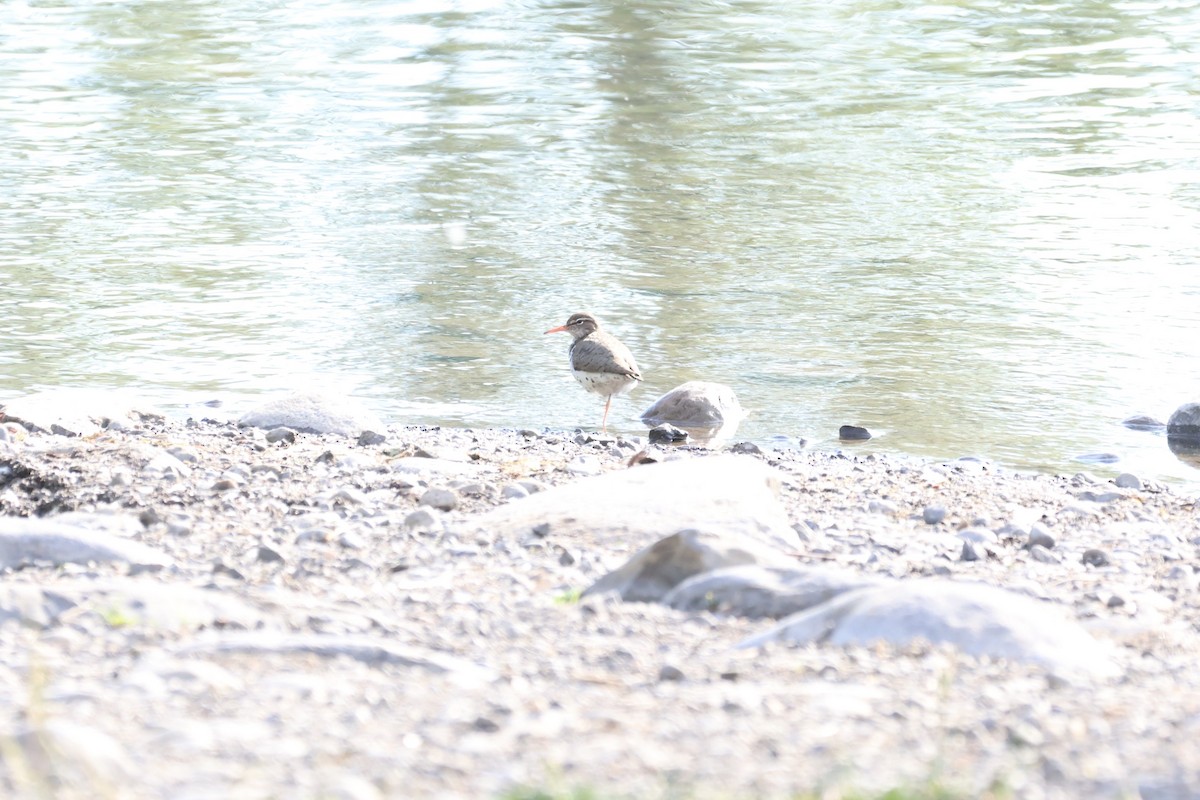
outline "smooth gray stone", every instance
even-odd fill
[[[988,548],[993,548],[998,545],[998,539],[995,533],[986,528],[980,527],[971,527],[960,530],[955,534],[964,541],[982,545]]]
[[[1034,522],[1030,527],[1030,530],[1028,535],[1027,546],[1031,548],[1039,546],[1048,550],[1054,548],[1056,544],[1056,540],[1042,524]]]
[[[1139,490],[1143,489],[1143,484],[1139,477],[1131,473],[1123,473],[1114,478],[1114,484],[1120,488]]]
[[[1029,548],[1029,554],[1032,559],[1043,563],[1054,564],[1062,563],[1060,557],[1053,553],[1045,547],[1039,544],[1032,544]]]
[[[0,584],[0,623],[13,619],[22,625],[45,629],[55,624],[62,613],[75,606],[75,601],[56,591],[29,584]]]
[[[279,442],[294,443],[296,440],[296,433],[288,427],[279,426],[268,430],[265,436],[266,441],[273,444]]]
[[[109,531],[142,527],[135,518],[112,517],[107,515],[64,514],[55,517],[35,518],[0,518],[0,567],[12,568],[35,561],[43,561],[55,564],[101,562],[121,562],[141,567],[160,568],[172,563],[166,555]]]
[[[641,419],[647,426],[652,427],[667,423],[683,428],[702,428],[719,427],[740,421],[746,415],[732,388],[720,383],[701,381],[689,381],[672,389],[660,397],[642,413]]]
[[[648,433],[648,441],[652,444],[672,444],[684,442],[689,438],[689,433],[669,423],[662,423],[651,428]]]
[[[521,499],[530,495],[530,493],[528,489],[519,483],[510,483],[503,486],[501,493],[501,497],[506,500]]]
[[[231,594],[215,589],[207,589],[192,585],[134,580],[126,580],[118,582],[72,581],[55,583],[52,594],[76,606],[96,612],[116,626],[143,626],[163,630],[191,630],[216,625],[254,628],[264,620],[264,615],[257,609]]]
[[[724,567],[749,564],[769,565],[784,568],[790,565],[790,559],[780,551],[768,547],[757,541],[735,534],[721,534],[703,530],[691,529],[673,534],[638,552],[626,564],[602,577],[583,592],[582,596],[614,591],[627,601],[657,602],[663,599],[665,595],[688,578]]]
[[[944,507],[937,506],[927,506],[923,511],[922,518],[925,523],[931,525],[935,525],[941,523],[945,518],[947,513]]]
[[[1133,430],[1141,430],[1150,431],[1161,430],[1166,427],[1164,423],[1152,417],[1145,415],[1137,415],[1127,418],[1122,421],[1122,425]]]
[[[874,580],[833,568],[796,566],[788,567],[772,567],[756,565],[743,565],[717,569],[693,576],[679,584],[662,598],[663,604],[676,609],[689,611],[706,610],[752,618],[781,618],[827,601],[847,591],[875,584]]]
[[[475,517],[476,525],[494,535],[521,538],[537,526],[547,525],[556,537],[573,537],[589,546],[613,552],[641,548],[684,529],[697,528],[715,532],[739,534],[773,546],[793,547],[798,540],[778,496],[782,475],[759,460],[749,456],[723,455],[641,465],[571,482],[511,502]]]
[[[496,677],[492,670],[460,658],[433,650],[404,645],[382,638],[360,635],[292,634],[268,631],[226,633],[206,641],[198,641],[175,650],[177,655],[210,655],[233,654],[276,655],[311,654],[325,658],[348,657],[370,665],[388,664],[418,668],[434,674],[445,674],[480,682],[490,682]]]
[[[242,415],[237,422],[240,427],[255,427],[270,430],[283,427],[302,432],[324,434],[337,434],[348,437],[357,437],[364,431],[378,431],[386,428],[383,422],[360,401],[348,397],[312,392],[299,392],[271,400]]]
[[[871,439],[872,435],[867,428],[861,426],[851,425],[842,425],[839,429],[839,439],[845,441],[863,441]]]
[[[969,541],[963,541],[960,556],[960,561],[967,562],[986,560],[987,556],[987,550],[985,546],[977,542]]]
[[[413,510],[405,517],[404,524],[407,529],[415,531],[430,531],[438,529],[442,527],[441,521],[438,515],[427,506]]]
[[[903,647],[919,640],[952,645],[964,653],[1040,664],[1060,673],[1111,676],[1118,672],[1109,648],[1093,638],[1085,629],[1058,606],[1009,591],[980,584],[930,579],[894,581],[845,593],[824,604],[788,617],[766,632],[741,642],[740,647],[758,647],[770,642],[823,643],[835,646],[867,646],[880,641]]]
[[[452,489],[441,487],[434,487],[426,490],[420,498],[419,505],[435,508],[444,511],[450,511],[457,507],[459,500],[459,496],[457,492]]]
[[[1169,437],[1190,438],[1200,439],[1200,402],[1188,402],[1176,409],[1169,418],[1167,424],[1167,433]]]

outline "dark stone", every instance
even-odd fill
[[[648,435],[649,443],[670,444],[685,442],[690,434],[668,423],[663,423],[650,429]]]
[[[1122,488],[1140,490],[1144,487],[1140,478],[1131,473],[1123,473],[1114,478],[1114,483],[1117,487]]]
[[[1082,555],[1081,560],[1084,565],[1099,567],[1108,565],[1110,561],[1107,553],[1102,550],[1093,548],[1085,551]]]
[[[960,556],[960,560],[966,562],[985,560],[987,555],[985,547],[980,543],[964,540]]]
[[[259,545],[256,552],[256,560],[263,563],[280,563],[284,562],[283,556],[275,550],[265,545]]]
[[[1200,444],[1200,402],[1193,402],[1182,405],[1172,414],[1167,423],[1167,437],[1194,438]]]
[[[217,559],[213,563],[212,571],[214,575],[223,575],[240,581],[245,579],[244,575],[236,569],[224,564],[221,560]]]
[[[1177,409],[1170,417],[1167,424],[1167,436],[1168,446],[1172,453],[1187,464],[1200,468],[1200,403],[1187,403]]]
[[[1090,453],[1076,456],[1074,460],[1084,463],[1095,464],[1109,464],[1118,462],[1120,459],[1118,455],[1110,453]]]
[[[1127,418],[1121,422],[1123,426],[1133,430],[1154,431],[1161,430],[1166,426],[1162,422],[1149,416],[1143,415],[1138,415]]]
[[[369,430],[365,430],[358,436],[357,443],[360,446],[370,446],[383,444],[386,440],[387,436]]]
[[[284,442],[290,444],[295,442],[296,438],[296,433],[290,429],[285,427],[276,427],[266,433],[265,438],[268,443],[273,443]]]
[[[1031,548],[1039,546],[1049,550],[1055,547],[1056,541],[1046,528],[1038,523],[1034,523],[1030,528],[1028,538],[1027,547]]]
[[[761,449],[753,443],[748,441],[746,442],[739,442],[734,444],[729,448],[731,453],[746,454],[761,455],[762,453]]]
[[[681,669],[671,665],[663,665],[660,670],[658,678],[659,682],[670,681],[676,682],[684,680],[685,676]]]
[[[868,440],[873,437],[865,427],[850,425],[844,425],[839,428],[839,439],[845,441],[855,441]]]

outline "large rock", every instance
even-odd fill
[[[349,658],[371,665],[388,664],[419,669],[432,674],[442,674],[467,683],[486,683],[496,680],[496,675],[491,669],[447,653],[399,643],[387,638],[361,635],[293,634],[265,631],[229,633],[183,645],[176,653],[186,656],[231,654],[272,655],[314,655],[325,658]]]
[[[794,546],[795,536],[778,496],[780,473],[749,456],[725,455],[646,464],[580,480],[516,500],[475,518],[480,527],[492,533],[521,537],[535,532],[553,539],[567,538],[611,552],[631,552],[682,530],[697,528],[721,534],[739,534],[772,546]]]
[[[809,567],[792,563],[785,567],[767,566],[760,563],[738,566],[731,566],[697,574],[678,584],[661,599],[662,603],[676,609],[692,611],[701,610],[752,618],[781,618],[825,602],[839,595],[878,582],[856,574],[828,567]]]
[[[119,582],[58,581],[47,587],[25,584],[0,585],[0,620],[15,619],[27,626],[47,628],[57,623],[62,614],[71,609],[87,610],[98,614],[114,627],[141,626],[173,631],[218,627],[255,628],[263,622],[264,615],[238,598],[220,591],[192,586],[136,580],[123,580]]]
[[[75,606],[75,601],[51,589],[31,584],[8,583],[0,585],[0,623],[13,619],[23,626],[44,629],[49,627],[57,622],[61,614]]]
[[[1171,415],[1166,426],[1168,447],[1179,459],[1192,466],[1200,468],[1200,403],[1195,402],[1182,405]]]
[[[120,390],[65,388],[38,392],[7,401],[0,408],[6,418],[19,422],[33,430],[72,436],[92,436],[107,427],[132,427],[151,419],[162,419],[162,415],[137,398],[134,394]]]
[[[1192,402],[1180,406],[1169,418],[1167,424],[1167,437],[1191,438],[1200,441],[1200,402]]]
[[[662,424],[670,424],[684,429],[701,428],[719,428],[736,424],[746,415],[731,387],[723,384],[701,381],[690,381],[676,387],[663,395],[644,411],[641,418],[645,424],[652,427]]]
[[[331,433],[349,437],[357,437],[365,431],[382,432],[387,428],[380,419],[360,402],[349,397],[313,392],[299,392],[272,400],[244,414],[238,421],[240,427],[256,427],[268,430],[280,427],[286,427],[298,431],[312,433]]]
[[[626,564],[604,576],[583,592],[584,596],[612,591],[618,593],[626,601],[656,602],[681,583],[694,576],[724,567],[759,564],[786,567],[791,561],[783,553],[746,537],[734,534],[719,534],[690,528],[673,534],[638,552]]]
[[[170,564],[170,559],[164,554],[122,536],[141,526],[130,518],[101,515],[65,514],[56,517],[36,518],[0,518],[0,568],[13,568],[34,562],[49,562],[53,564],[101,562],[123,562],[136,567],[159,568]]]
[[[1107,648],[1091,637],[1079,624],[1054,605],[986,585],[934,580],[905,580],[851,591],[819,606],[788,617],[771,630],[742,642],[741,647],[756,647],[774,641],[804,643],[821,642],[838,646],[864,646],[881,641],[902,647],[918,640],[952,645],[965,653],[1039,664],[1061,673],[1111,676],[1117,671]]]

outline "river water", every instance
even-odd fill
[[[1119,421],[1138,412],[1164,418],[1200,392],[1200,5],[1188,0],[1032,2],[740,2],[280,0],[130,0],[121,3],[9,1],[0,10],[0,398],[56,386],[132,387],[169,409],[216,397],[235,410],[279,390],[318,387],[358,394],[390,421],[471,426],[597,427],[603,402],[574,385],[565,364],[566,337],[541,335],[576,310],[592,310],[636,353],[647,382],[613,407],[612,428],[638,432],[637,414],[660,393],[689,378],[726,382],[750,411],[736,438],[834,447],[839,424],[862,423],[880,435],[861,448],[943,458],[977,454],[1020,469],[1133,471],[1143,476],[1196,481],[1198,470],[1172,457],[1162,436],[1125,430]],[[1121,459],[1101,468],[1075,459],[1100,452]]]

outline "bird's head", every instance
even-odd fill
[[[571,315],[565,324],[548,330],[544,333],[568,332],[577,340],[585,337],[599,329],[599,324],[595,317],[588,313],[579,312]]]

